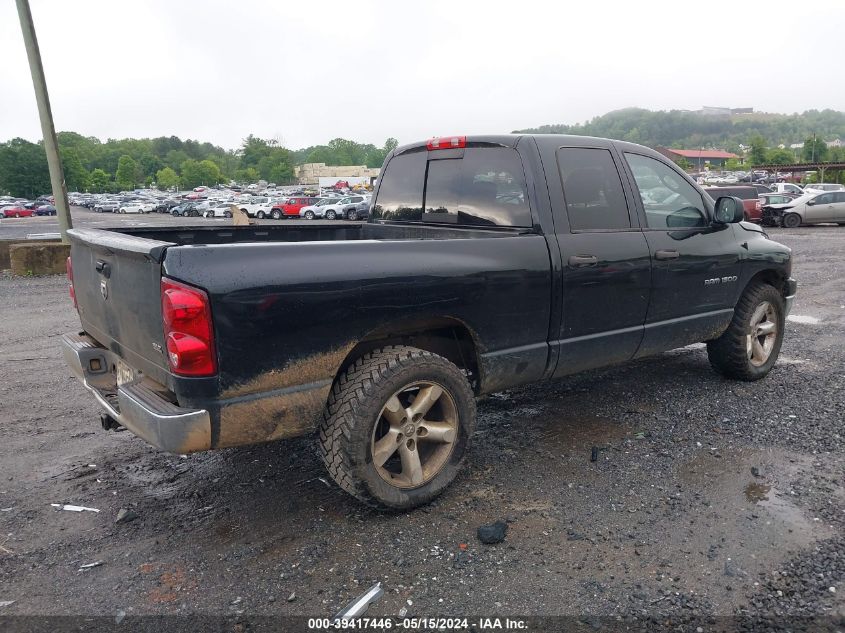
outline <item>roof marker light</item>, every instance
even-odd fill
[[[430,151],[434,150],[457,149],[466,147],[466,136],[451,136],[447,137],[433,138],[428,141],[427,148]]]

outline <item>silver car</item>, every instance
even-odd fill
[[[781,224],[787,228],[794,228],[804,224],[835,223],[845,226],[845,190],[818,194],[808,194],[795,199],[791,207],[784,209]]]

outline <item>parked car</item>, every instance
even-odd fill
[[[794,228],[804,224],[835,223],[845,226],[845,191],[835,191],[823,193],[809,193],[792,201],[791,206],[782,209],[781,225],[786,228]]]
[[[19,204],[13,204],[15,205],[10,205],[0,208],[0,217],[5,218],[11,218],[32,217],[35,212],[33,208],[27,208],[23,205]]]
[[[139,214],[150,213],[154,211],[155,206],[153,203],[136,201],[134,202],[127,202],[120,205],[118,209],[118,213],[125,214]]]
[[[348,196],[333,201],[329,204],[322,206],[323,217],[328,220],[343,219],[351,209],[354,209],[357,204],[364,201],[364,196]]]
[[[346,211],[346,219],[351,221],[366,219],[369,217],[370,209],[370,204],[369,199],[365,199]]]
[[[324,197],[318,199],[318,201],[312,205],[302,207],[299,212],[300,217],[309,220],[317,218],[323,218],[325,214],[325,207],[332,204],[336,203],[338,199],[333,197]]]
[[[198,215],[196,208],[196,203],[191,202],[187,202],[176,206],[172,208],[170,212],[172,216],[193,217]]]
[[[742,199],[745,211],[745,220],[753,222],[760,223],[762,219],[761,204],[759,199],[757,190],[753,186],[743,185],[741,186],[727,186],[705,187],[705,191],[715,199],[721,196],[732,196]]]
[[[110,212],[114,213],[118,211],[121,205],[120,201],[112,200],[104,200],[100,202],[95,204],[93,208],[95,212]]]
[[[841,191],[845,191],[845,185],[832,183],[812,183],[804,185],[803,193],[817,193]]]
[[[783,210],[792,206],[795,195],[787,193],[768,193],[759,196],[761,204],[761,224],[764,226],[780,226]]]
[[[793,194],[797,196],[800,196],[804,194],[804,190],[799,186],[793,183],[783,182],[779,182],[775,183],[772,183],[771,186],[772,191],[776,193],[786,193]]]
[[[763,379],[776,363],[797,284],[791,277],[791,251],[743,219],[742,201],[727,195],[714,201],[667,158],[649,148],[618,141],[563,135],[497,135],[449,138],[403,146],[387,155],[367,224],[333,228],[284,224],[237,232],[228,227],[161,227],[70,230],[69,282],[82,327],[62,337],[63,354],[71,369],[104,409],[104,428],[126,428],[160,449],[180,454],[312,434],[319,427],[319,450],[331,476],[341,488],[368,504],[405,510],[431,501],[450,484],[460,470],[477,421],[474,397],[705,341],[710,364],[727,377],[747,381]],[[722,384],[699,375],[700,392],[725,390]],[[675,193],[656,203],[651,188]],[[453,147],[463,150],[449,160],[437,160]]]
[[[263,219],[271,215],[272,207],[272,200],[268,197],[252,197],[248,203],[239,203],[239,208],[249,216],[254,218]]]
[[[755,189],[758,195],[762,194],[771,193],[772,189],[768,185],[762,184],[755,182],[749,182],[745,185]]]
[[[320,199],[316,197],[310,197],[296,196],[287,199],[283,203],[275,205],[272,209],[271,216],[275,219],[279,219],[283,217],[300,217],[300,211],[305,207],[316,204]]]
[[[53,216],[57,215],[56,207],[51,204],[39,205],[34,211],[35,216]]]
[[[232,207],[237,206],[234,202],[217,203],[206,210],[201,210],[198,206],[197,211],[204,217],[216,217],[231,218],[233,214],[232,211]]]

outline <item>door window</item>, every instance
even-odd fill
[[[648,227],[658,229],[670,229],[704,227],[708,224],[708,218],[702,197],[695,188],[674,170],[662,162],[653,158],[631,153],[624,153],[633,174],[644,208]]]
[[[833,202],[833,194],[828,193],[820,195],[813,199],[814,204],[820,205],[821,204],[829,204]]]
[[[627,229],[632,227],[630,216],[619,175],[610,152],[605,149],[579,148],[559,148],[557,157],[571,231]]]

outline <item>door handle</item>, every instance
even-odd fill
[[[576,267],[580,267],[595,266],[598,262],[597,257],[592,255],[574,255],[569,257],[568,262],[569,266]]]
[[[660,260],[665,260],[676,259],[680,257],[680,253],[676,250],[657,250],[655,253],[655,259]]]

